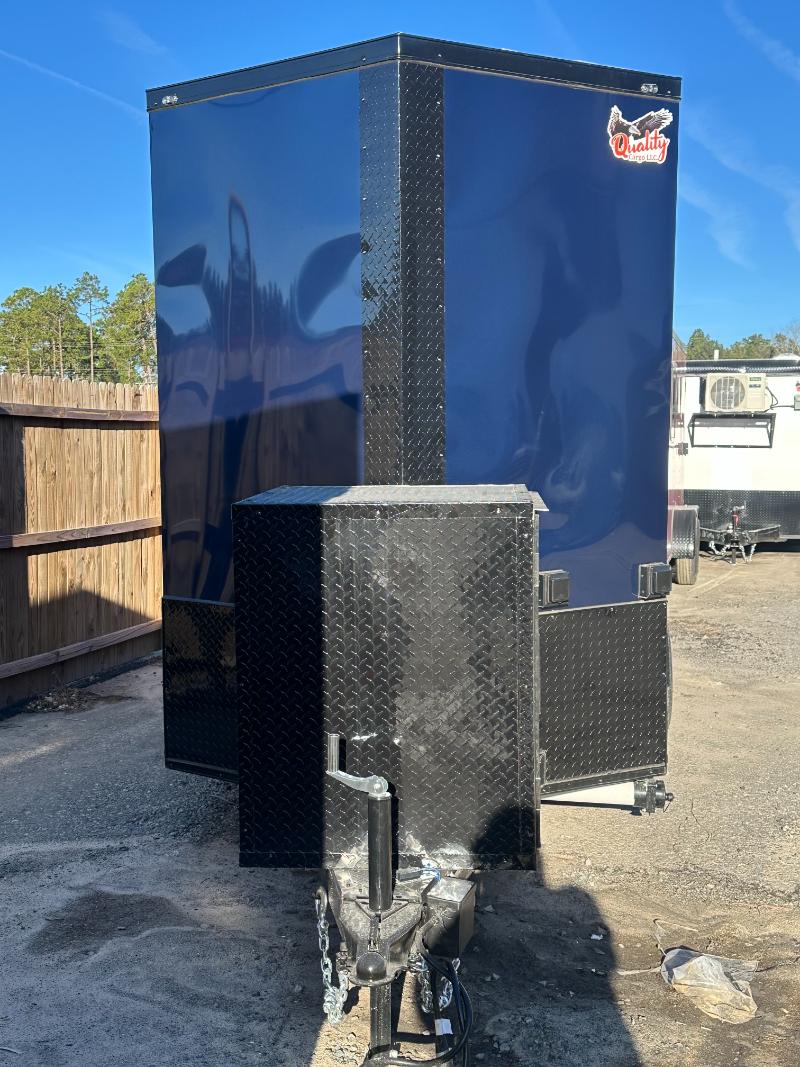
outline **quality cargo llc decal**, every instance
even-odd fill
[[[670,140],[660,132],[674,120],[672,112],[664,108],[654,111],[650,111],[632,122],[625,120],[619,107],[614,105],[611,109],[607,130],[611,149],[614,157],[628,162],[662,164],[666,159]]]

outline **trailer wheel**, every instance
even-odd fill
[[[693,513],[692,531],[693,535],[691,543],[693,547],[693,553],[691,557],[676,558],[675,563],[675,580],[677,584],[690,586],[696,584],[699,569],[700,533],[699,517],[696,508]]]
[[[678,558],[675,562],[675,579],[677,584],[682,585],[694,585],[697,580],[699,569],[699,554],[697,550],[691,558]]]

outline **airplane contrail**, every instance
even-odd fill
[[[0,57],[19,64],[38,73],[67,84],[77,89],[94,96],[122,110],[127,114],[134,117],[140,122],[145,121],[144,109],[139,109],[123,100],[42,65],[0,48]]]

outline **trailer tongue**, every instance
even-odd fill
[[[748,521],[747,507],[743,505],[723,505],[717,509],[717,514],[712,518],[706,518],[706,524],[700,526],[701,539],[708,541],[710,551],[715,555],[735,562],[738,553],[745,562],[751,562],[757,543],[780,540],[780,525],[777,523],[769,525],[755,525]]]

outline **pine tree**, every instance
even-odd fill
[[[149,382],[155,381],[157,350],[156,339],[154,285],[143,273],[138,273],[122,288],[104,311],[102,321],[102,335],[107,359],[122,380],[131,381],[139,379]]]
[[[109,292],[108,288],[101,283],[97,275],[85,271],[75,282],[70,292],[77,308],[81,308],[85,311],[88,330],[89,352],[89,377],[92,382],[95,378],[95,322],[101,309],[107,304]]]
[[[9,295],[0,306],[0,366],[3,370],[32,373],[32,360],[36,344],[39,339],[40,326],[38,319],[36,306],[37,292],[29,287],[22,287]]]
[[[713,339],[701,329],[695,329],[690,336],[686,348],[686,354],[687,360],[713,360],[715,350],[719,351],[721,359],[725,357],[724,347],[717,341]]]
[[[775,343],[761,334],[756,333],[740,339],[730,346],[728,350],[728,358],[734,359],[761,360],[771,358],[775,353]]]

